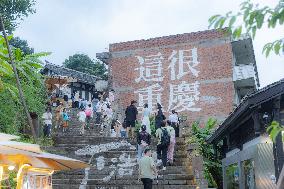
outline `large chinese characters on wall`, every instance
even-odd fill
[[[161,104],[166,115],[174,109],[181,114],[186,114],[190,121],[200,119],[206,120],[209,117],[215,117],[220,120],[227,116],[232,110],[234,97],[233,68],[233,60],[232,47],[230,41],[225,39],[224,35],[214,31],[205,31],[201,32],[193,33],[142,40],[118,43],[110,45],[110,51],[111,57],[109,63],[111,68],[112,84],[120,100],[120,104],[123,109],[130,104],[131,100],[137,100],[140,112],[144,104],[147,103],[152,112],[156,112],[156,103]]]
[[[156,54],[144,56],[136,56],[139,66],[134,70],[138,72],[137,78],[135,78],[135,83],[145,82],[147,86],[143,88],[140,88],[133,93],[138,94],[138,100],[140,109],[146,102],[153,113],[156,104],[159,103],[163,106],[166,111],[174,110],[178,112],[185,111],[199,111],[202,109],[196,106],[196,102],[199,101],[200,92],[199,91],[199,87],[200,83],[197,81],[193,82],[187,81],[185,76],[189,74],[197,78],[199,73],[197,66],[200,62],[198,60],[197,48],[194,48],[186,50],[173,50],[170,56],[166,57],[160,51]],[[158,83],[163,81],[165,77],[169,77],[169,82],[167,86],[164,86]],[[164,95],[166,95],[165,90],[169,90],[168,97],[161,98]],[[161,100],[165,98],[169,99],[165,101],[163,100]]]

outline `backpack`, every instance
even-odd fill
[[[140,142],[143,141],[149,145],[150,143],[149,138],[149,134],[145,131],[143,131],[139,133],[140,137],[139,136],[140,141],[139,139],[138,143],[142,143]]]
[[[63,113],[63,120],[68,121],[69,119],[69,117],[67,113]]]
[[[162,132],[161,139],[161,145],[164,146],[169,146],[170,142],[170,136],[167,130],[168,129],[162,129],[161,127]]]
[[[90,109],[87,109],[85,112],[86,116],[89,117],[91,116],[92,112]]]

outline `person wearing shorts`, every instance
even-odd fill
[[[127,136],[129,137],[131,132],[131,138],[134,138],[134,133],[135,125],[137,118],[138,111],[137,110],[136,105],[136,101],[132,100],[134,101],[131,101],[131,105],[127,107],[125,113],[126,117],[125,121],[127,129]]]

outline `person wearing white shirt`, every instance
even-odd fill
[[[176,110],[172,110],[172,114],[169,116],[169,120],[172,124],[173,123],[177,124],[178,122],[178,116],[175,111]]]
[[[109,93],[109,99],[111,103],[113,103],[115,99],[115,96],[113,88]]]
[[[145,125],[146,127],[146,132],[150,134],[151,135],[150,120],[150,111],[148,107],[148,106],[147,102],[145,105],[144,103],[144,107],[142,113],[142,117],[143,115],[142,120],[142,125]]]
[[[81,109],[77,115],[79,120],[82,124],[80,133],[83,134],[84,134],[85,123],[86,121],[86,114],[84,110],[85,109]]]
[[[106,111],[106,115],[108,119],[112,119],[113,113],[113,111],[109,105],[107,105],[107,109],[104,111]]]
[[[79,93],[77,91],[74,96],[74,100],[75,108],[79,108],[79,99],[80,101],[79,97]]]
[[[170,124],[175,130],[175,136],[178,137],[179,137],[179,120],[177,112],[174,110],[172,110],[172,114],[169,116],[169,120]]]
[[[96,124],[100,124],[102,115],[102,107],[103,103],[102,99],[97,103],[96,108]]]
[[[106,104],[106,107],[103,111],[103,124],[101,126],[101,133],[105,133],[107,136],[111,131],[111,127],[110,127],[111,125],[113,112],[110,106],[111,105]]]
[[[46,137],[50,137],[51,128],[52,124],[52,114],[49,108],[47,108],[45,113],[43,113],[42,117],[44,124],[44,130],[43,128],[44,136]]]

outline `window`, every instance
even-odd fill
[[[227,189],[239,189],[239,171],[238,164],[236,163],[234,164],[232,164],[226,167],[226,177],[227,185]]]
[[[244,183],[245,187],[243,188],[248,189],[253,189],[257,188],[255,186],[255,172],[254,170],[255,164],[254,160],[250,159],[251,160],[246,160],[242,162],[242,169],[244,172]]]

